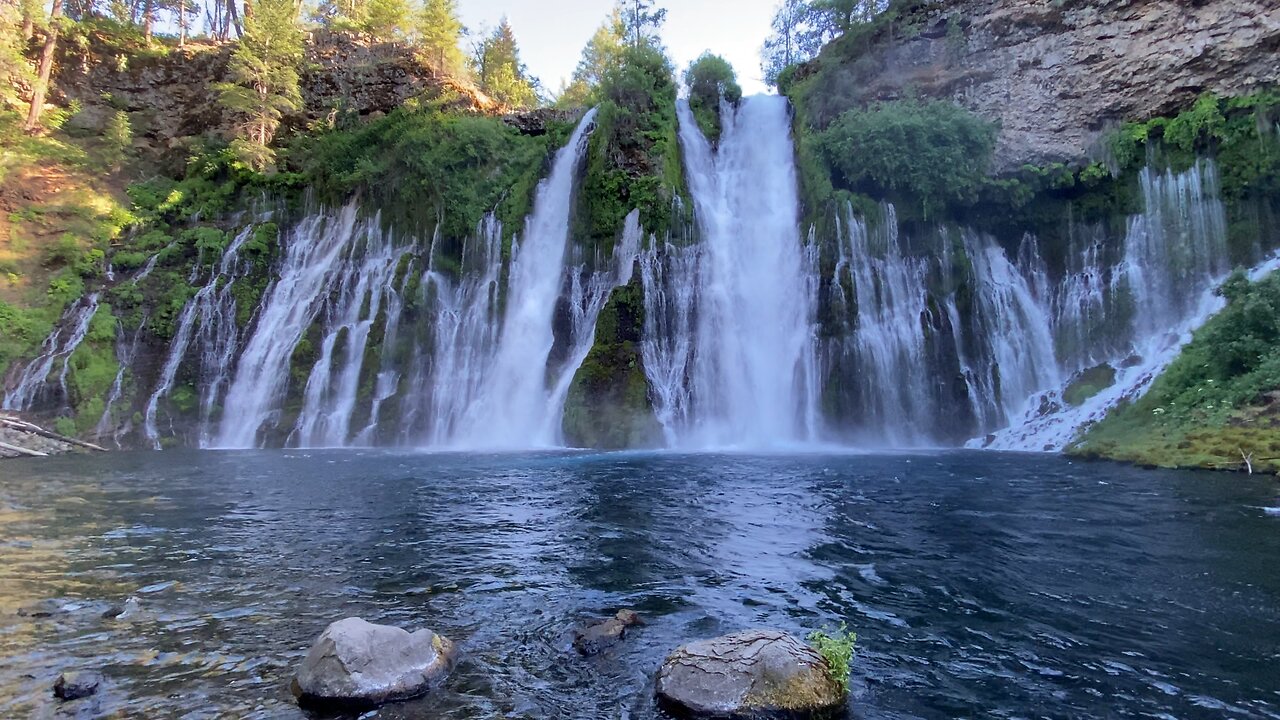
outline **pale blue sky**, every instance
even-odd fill
[[[540,78],[548,91],[559,91],[562,79],[568,79],[577,63],[584,45],[613,7],[613,0],[458,0],[458,7],[464,23],[470,28],[493,28],[505,14],[517,35],[522,58],[532,74]],[[759,49],[768,34],[776,0],[658,0],[669,11],[662,38],[680,72],[705,49],[721,55],[733,64],[745,93],[752,94],[766,91],[760,68]]]

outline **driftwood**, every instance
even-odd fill
[[[12,417],[0,416],[0,427],[36,435],[41,437],[98,452],[108,452],[103,447],[46,430],[40,427]]]
[[[33,457],[48,457],[47,453],[45,453],[13,445],[0,441],[0,450],[2,450],[21,455]]]

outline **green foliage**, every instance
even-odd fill
[[[868,109],[848,111],[820,135],[819,145],[828,163],[837,172],[846,189],[880,195],[901,194],[918,203],[926,215],[951,205],[975,202],[988,176],[995,145],[996,132],[994,127],[952,103],[903,100],[878,104]]]
[[[439,221],[444,238],[461,239],[471,234],[485,213],[497,209],[509,232],[518,227],[531,203],[531,193],[548,150],[545,139],[524,136],[495,118],[457,114],[428,107],[406,107],[353,130],[333,132],[299,140],[291,150],[301,161],[303,175],[324,202],[341,203],[358,190],[364,192],[373,205],[382,209],[384,218],[406,228],[429,228]]]
[[[128,113],[122,110],[117,110],[111,117],[104,131],[103,139],[105,144],[104,151],[104,157],[111,166],[119,166],[127,156],[132,147],[133,139],[133,133]]]
[[[1127,123],[1111,134],[1107,142],[1113,164],[1118,171],[1137,169],[1151,160],[1178,169],[1189,167],[1198,157],[1211,156],[1218,160],[1222,197],[1229,202],[1248,197],[1268,197],[1280,192],[1280,135],[1274,131],[1280,116],[1280,93],[1268,90],[1241,97],[1223,98],[1206,95],[1199,98],[1191,108],[1170,118],[1159,117],[1143,122]]]
[[[1267,455],[1276,456],[1272,444],[1280,448],[1280,433],[1275,422],[1277,393],[1280,389],[1280,273],[1254,283],[1238,272],[1224,284],[1220,292],[1228,301],[1227,307],[1195,333],[1194,338],[1141,399],[1116,409],[1106,419],[1089,429],[1072,449],[1075,454],[1116,458],[1156,465],[1237,466],[1251,452],[1261,462]]]
[[[658,35],[667,18],[667,9],[657,7],[655,0],[619,0],[616,6],[623,21],[625,37],[632,48],[650,47],[661,51]]]
[[[570,82],[557,99],[557,105],[566,108],[578,108],[596,104],[598,89],[608,71],[620,64],[625,44],[626,27],[620,9],[615,7],[614,11],[596,31],[585,47]]]
[[[855,633],[849,632],[845,623],[841,623],[839,629],[829,634],[823,631],[814,631],[807,637],[808,641],[826,660],[828,672],[839,687],[842,694],[848,693],[852,659],[855,651],[857,637]]]
[[[367,0],[367,4],[363,26],[364,32],[376,39],[386,41],[396,41],[403,40],[411,34],[412,11],[408,0]]]
[[[538,101],[536,88],[519,57],[518,45],[512,28],[505,18],[479,48],[475,70],[481,89],[492,98],[509,107],[524,108],[535,106]]]
[[[677,89],[670,60],[658,49],[647,45],[625,48],[620,64],[608,69],[601,84],[597,128],[590,139],[586,174],[579,192],[578,221],[582,226],[580,234],[599,246],[607,248],[617,236],[625,218],[632,210],[640,209],[642,225],[649,231],[661,234],[676,225],[673,209],[674,199],[685,194],[677,133],[676,106]]]
[[[29,84],[32,79],[32,69],[24,54],[24,43],[20,30],[23,11],[36,12],[29,2],[26,8],[22,8],[16,3],[6,2],[0,4],[0,105],[7,103],[17,104],[21,100],[18,88],[22,85]]]
[[[233,82],[218,84],[219,102],[239,118],[238,137],[231,145],[241,160],[254,169],[265,170],[273,163],[274,153],[269,146],[284,115],[297,110],[301,104],[298,69],[303,53],[302,35],[297,23],[297,5],[294,0],[254,0],[252,14],[244,19],[244,34],[232,56],[228,72]]]
[[[51,330],[55,317],[42,308],[21,308],[0,300],[0,327],[4,327],[4,332],[0,332],[0,377],[4,376],[11,364],[16,361],[33,356],[41,343]]]
[[[463,29],[457,13],[456,0],[426,0],[418,17],[418,40],[421,53],[429,63],[447,73],[456,74],[462,71],[465,62],[459,44]]]
[[[732,66],[722,57],[706,52],[691,64],[685,73],[684,80],[689,92],[688,99],[690,109],[706,137],[713,142],[718,141],[722,128],[720,113],[722,101],[735,105],[742,99],[742,90],[738,83]]]

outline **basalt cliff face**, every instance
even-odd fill
[[[814,122],[825,126],[843,108],[915,94],[952,100],[1001,126],[996,156],[997,170],[1103,155],[1100,139],[1120,122],[1170,114],[1190,105],[1199,94],[1243,95],[1280,81],[1280,5],[1271,0],[972,0],[928,3],[870,38],[847,38],[826,48],[823,61],[841,63],[839,72],[827,72],[820,92],[828,96]]]

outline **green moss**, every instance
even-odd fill
[[[1245,456],[1253,456],[1255,469],[1276,467],[1280,454],[1280,364],[1280,274],[1252,283],[1239,273],[1225,284],[1222,291],[1229,301],[1226,309],[1207,323],[1141,399],[1117,408],[1103,421],[1088,429],[1068,453],[1081,456],[1109,458],[1159,466],[1242,467]]]
[[[639,281],[614,290],[598,318],[594,345],[574,379],[566,399],[563,428],[567,442],[572,446],[605,449],[618,449],[657,446],[661,440],[661,429],[656,420],[648,394],[648,383],[644,372],[640,344],[644,321],[643,291]]]
[[[1063,400],[1073,406],[1080,406],[1106,389],[1114,385],[1116,380],[1116,370],[1109,365],[1103,364],[1084,371],[1077,375],[1071,382],[1063,393]]]

